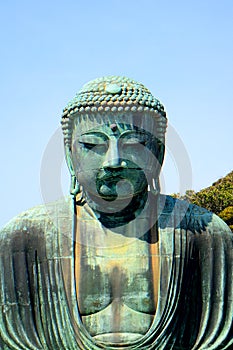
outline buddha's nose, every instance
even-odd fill
[[[112,139],[109,141],[109,145],[103,164],[103,168],[117,168],[121,166],[120,161],[120,157],[119,152],[117,139]]]

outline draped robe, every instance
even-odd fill
[[[233,348],[233,333],[232,320],[233,310],[232,233],[224,222],[215,215],[204,209],[167,196],[160,195],[161,202],[165,201],[157,222],[160,279],[158,289],[158,303],[152,324],[146,333],[138,339],[127,343],[122,346],[95,341],[85,328],[82,322],[77,302],[74,266],[74,239],[72,231],[72,224],[74,209],[71,199],[63,199],[54,203],[36,207],[21,214],[9,222],[0,234],[0,305],[0,348],[4,350],[79,350],[118,349],[151,349],[220,350]],[[94,225],[98,220],[86,204],[79,208],[78,222],[88,223],[87,227],[95,233]]]

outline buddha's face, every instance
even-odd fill
[[[106,201],[124,200],[142,192],[147,190],[149,179],[155,171],[160,166],[158,161],[159,151],[158,143],[155,137],[149,132],[130,123],[124,122],[125,118],[118,118],[113,122],[103,122],[103,124],[98,124],[93,120],[89,120],[80,124],[74,129],[72,147],[72,162],[78,181],[93,200],[96,201],[98,197]]]

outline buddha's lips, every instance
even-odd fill
[[[118,174],[117,175],[115,174],[109,174],[111,175],[106,175],[100,176],[102,177],[97,176],[96,181],[99,182],[97,181],[106,182],[104,181],[108,182],[112,182],[112,181],[114,182],[126,179],[129,177],[125,177],[127,176],[120,174],[122,175]]]
[[[99,173],[97,175],[96,180],[99,181],[108,181],[114,179],[114,182],[118,177],[119,181],[123,179],[127,179],[132,177],[132,171],[140,171],[141,173],[142,169],[140,168],[126,168],[128,169],[116,170],[110,170],[100,169]]]

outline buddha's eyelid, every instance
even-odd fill
[[[103,133],[96,133],[94,134],[90,132],[91,133],[86,133],[81,135],[79,138],[79,142],[81,143],[98,144],[105,143],[108,139],[107,135]]]
[[[143,141],[147,141],[148,139],[148,137],[147,133],[142,132],[133,130],[130,130],[125,132],[120,135],[120,139],[122,140],[127,139],[125,140],[132,138],[141,142]],[[130,136],[130,138],[127,138],[127,136]]]

